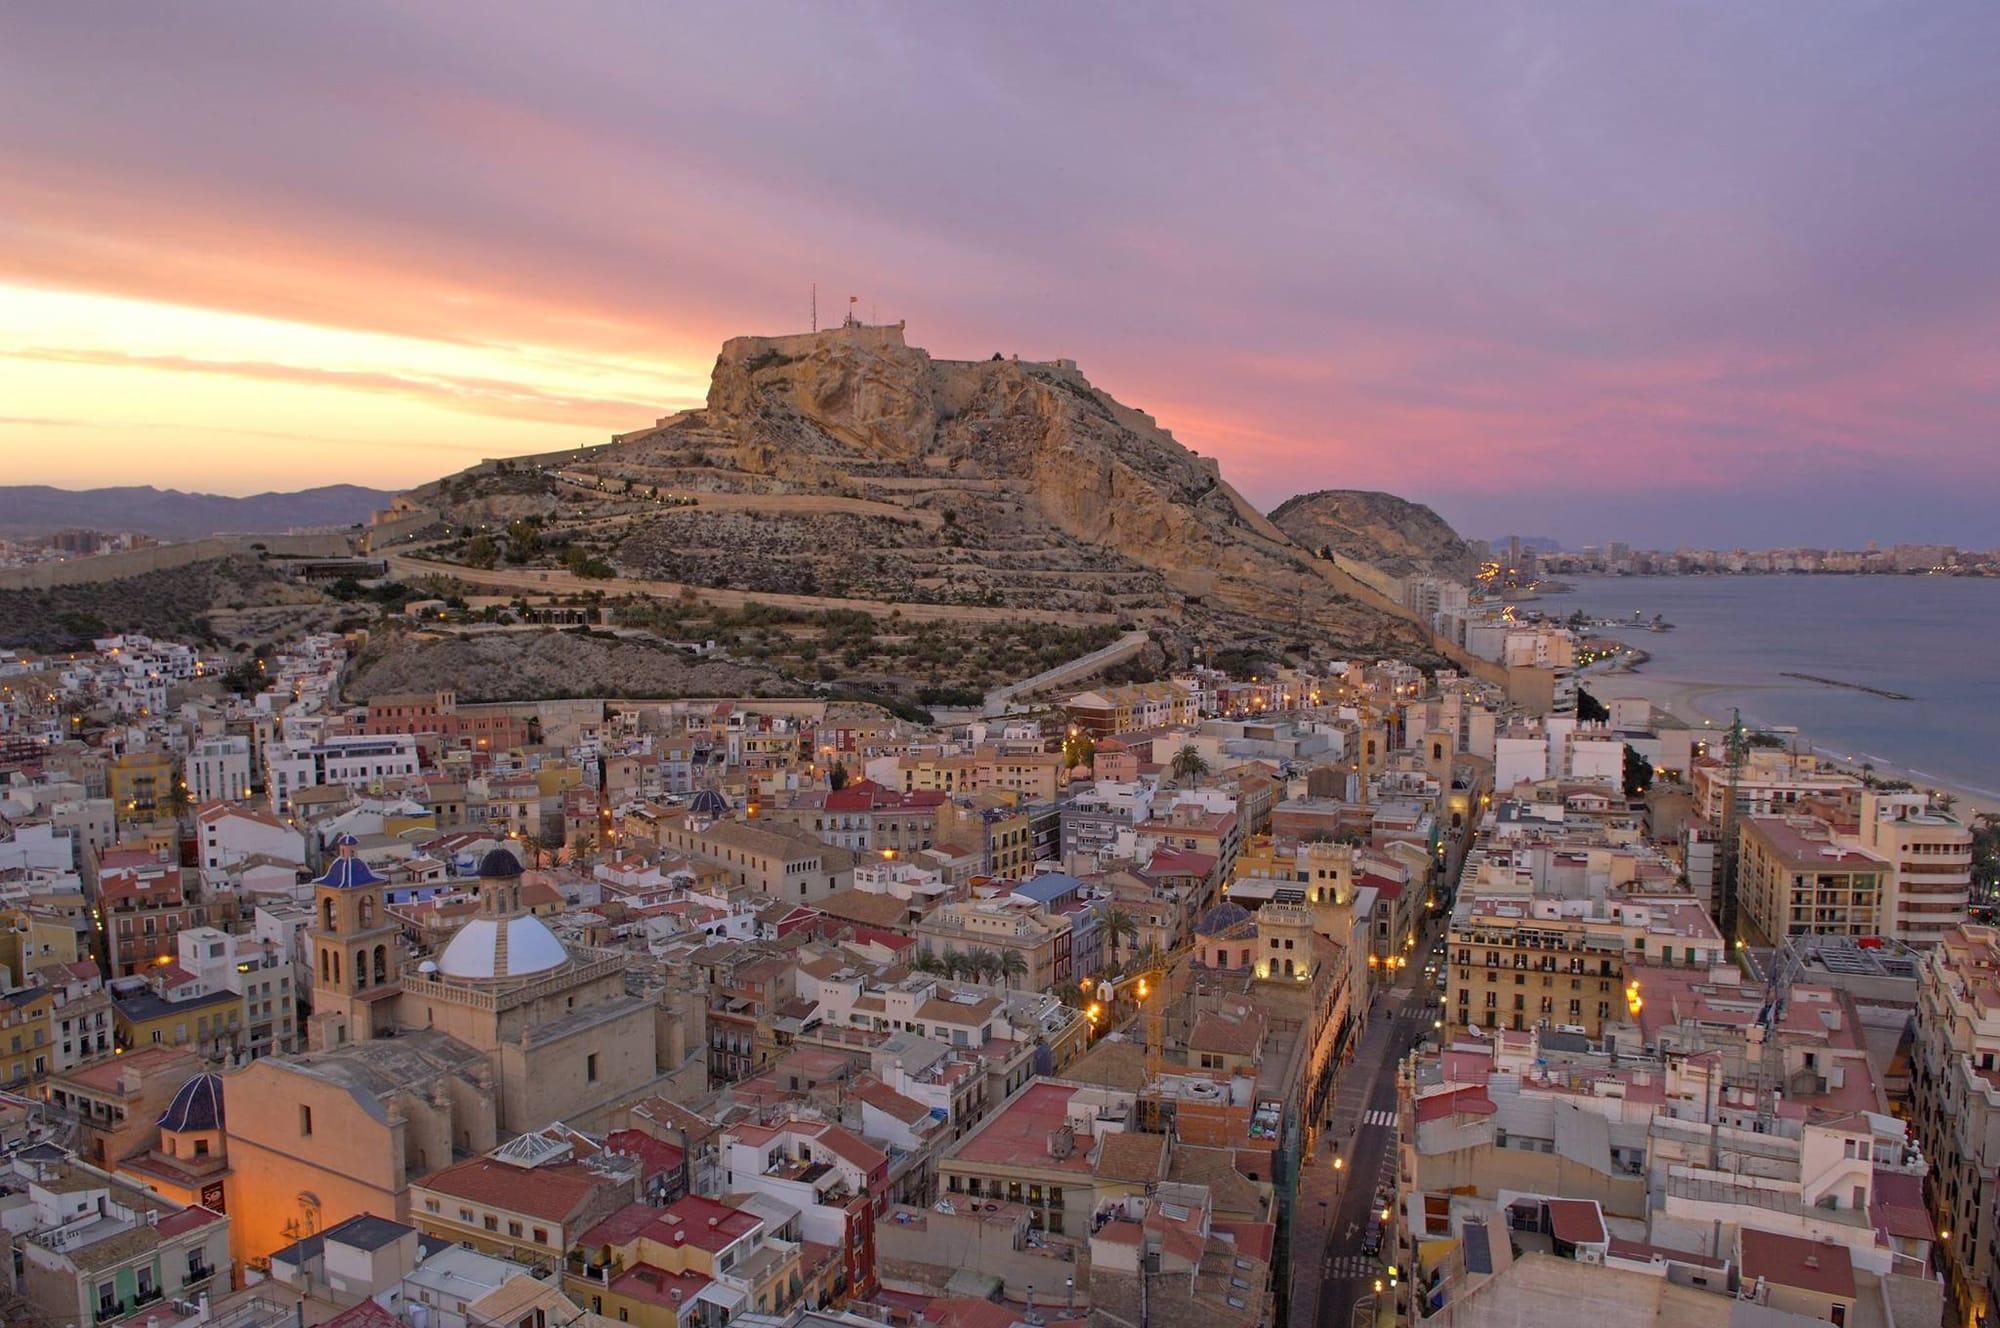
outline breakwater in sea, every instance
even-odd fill
[[[1575,613],[1630,623],[1635,613],[1674,622],[1678,630],[1648,635],[1642,677],[1703,685],[1702,711],[1725,723],[1734,709],[1756,726],[1796,728],[1822,751],[1842,756],[1871,754],[1977,793],[2000,798],[2000,656],[2000,579],[1821,575],[1651,578],[1574,577],[1570,593],[1546,595],[1535,607],[1559,621]],[[1603,679],[1592,690],[1607,700],[1616,690]]]
[[[1779,676],[1802,680],[1823,686],[1858,691],[1891,700],[1910,701],[1913,697],[1905,693],[1859,683],[1793,671],[1780,671]]]

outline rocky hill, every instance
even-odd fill
[[[234,557],[194,563],[120,579],[44,589],[0,590],[0,645],[41,652],[86,649],[93,638],[124,632],[138,632],[165,638],[231,645],[270,640],[293,632],[328,629],[343,615],[341,606],[328,604],[318,593],[288,582],[253,557]]]
[[[462,530],[494,530],[424,550],[473,585],[483,563],[494,585],[600,590],[615,597],[621,582],[645,581],[647,593],[787,595],[793,608],[891,604],[961,606],[964,613],[1079,624],[1136,621],[1181,644],[1307,643],[1350,653],[1442,654],[1427,629],[1386,596],[1294,540],[1227,485],[1214,462],[1187,449],[1149,417],[1094,388],[1070,361],[943,361],[907,344],[899,326],[848,326],[814,334],[731,339],[718,356],[706,405],[594,449],[481,467],[410,494]],[[601,559],[615,579],[571,586],[560,556]]]
[[[552,630],[494,633],[476,636],[444,636],[390,632],[377,637],[355,660],[342,684],[348,701],[363,701],[377,694],[450,689],[467,701],[516,701],[586,695],[661,698],[691,696],[799,695],[802,689],[783,683],[772,671],[730,663],[698,660],[664,643]]]
[[[1472,553],[1466,542],[1431,508],[1382,491],[1324,490],[1292,497],[1269,514],[1271,521],[1301,546],[1316,553],[1329,553],[1395,578],[1425,574],[1470,581],[1476,569]]]

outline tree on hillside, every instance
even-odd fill
[[[1576,708],[1576,716],[1579,721],[1586,723],[1610,723],[1611,715],[1609,709],[1586,689],[1579,688],[1577,693]]]
[[[828,771],[828,787],[835,792],[842,790],[849,781],[849,774],[843,762],[836,761]]]

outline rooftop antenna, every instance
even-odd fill
[[[817,333],[817,315],[816,282],[811,284],[811,327],[813,332]]]

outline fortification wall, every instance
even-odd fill
[[[296,535],[262,534],[224,535],[24,567],[0,569],[0,590],[43,589],[116,580],[235,555],[267,554],[278,557],[335,557],[352,553],[352,538],[337,532]]]
[[[366,530],[363,537],[363,550],[371,552],[415,535],[437,522],[440,518],[431,511],[420,509],[392,514],[378,513],[377,518]]]

